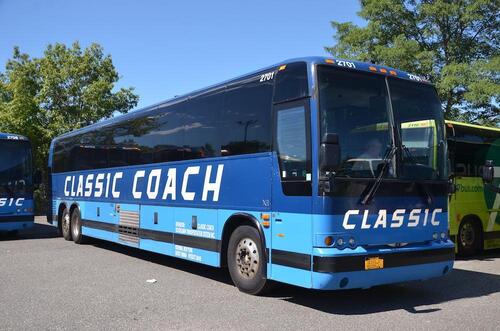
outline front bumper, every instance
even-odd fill
[[[318,289],[341,289],[364,288],[385,284],[416,280],[422,280],[444,275],[452,269],[454,258],[454,244],[449,240],[444,242],[421,245],[414,245],[410,247],[396,248],[363,249],[359,247],[355,250],[345,249],[341,251],[334,249],[315,248],[313,258],[312,287]],[[384,260],[382,269],[365,270],[365,260],[372,257],[378,257]]]

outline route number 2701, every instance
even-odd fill
[[[260,78],[260,82],[263,82],[271,80],[274,78],[274,71],[272,72],[266,73],[261,75]]]
[[[336,64],[339,66],[341,66],[355,69],[356,67],[354,63],[349,61],[340,60],[336,60]]]

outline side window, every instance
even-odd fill
[[[184,116],[182,112],[185,106],[184,102],[160,108],[156,114],[151,115],[152,124],[150,129],[138,138],[136,140],[140,146],[142,155],[145,150],[149,150],[151,154],[151,162],[157,163],[161,162],[176,161],[184,159],[184,150],[183,146],[184,134]]]
[[[307,176],[307,152],[306,121],[304,107],[301,106],[278,111],[277,116],[277,147],[281,168],[281,177],[283,181],[294,180],[305,180]]]
[[[255,153],[270,151],[271,142],[271,125],[273,80],[260,81],[261,74],[250,78],[243,82],[228,87],[225,96],[225,102],[224,109],[221,116],[221,156]]]
[[[222,91],[218,91],[213,93],[196,97],[187,102],[187,108],[185,114],[185,120],[184,131],[185,129],[184,141],[185,159],[195,159],[220,156],[221,145],[219,137],[221,131],[219,127],[219,115],[222,109],[224,101]]]

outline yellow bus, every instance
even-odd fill
[[[450,237],[455,242],[458,255],[469,256],[486,249],[500,248],[500,197],[498,193],[500,185],[500,129],[469,124],[452,121],[446,121],[446,127],[449,157],[451,165],[451,178],[457,190],[449,196],[449,215]],[[483,167],[487,161],[491,161],[494,168],[493,182],[485,184],[482,177]]]

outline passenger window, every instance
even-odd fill
[[[228,87],[225,98],[225,104],[221,119],[221,130],[220,130],[222,142],[221,153],[222,156],[265,152],[270,150],[271,142],[271,125],[273,80],[261,82],[258,75],[242,83]]]
[[[224,100],[222,90],[211,94],[199,96],[192,99],[187,102],[187,109],[185,113],[185,121],[184,128],[185,132],[184,139],[184,143],[185,159],[195,159],[220,156],[221,143],[219,137],[221,131],[219,127],[219,116],[222,109]]]

